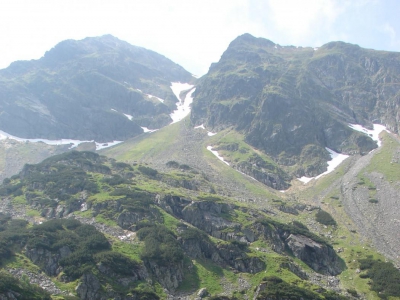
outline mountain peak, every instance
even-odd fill
[[[239,36],[234,40],[230,43],[230,47],[238,45],[244,45],[242,44],[248,45],[252,45],[262,47],[271,47],[275,46],[275,43],[267,39],[263,38],[258,38],[248,33],[246,33]]]

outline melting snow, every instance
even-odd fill
[[[366,128],[361,125],[355,124],[349,124],[348,126],[354,130],[361,132],[368,135],[369,136],[375,141],[376,141],[379,148],[381,146],[381,142],[379,138],[379,134],[383,131],[385,131],[389,132],[385,126],[378,124],[373,124],[373,130],[370,130]]]
[[[193,101],[192,95],[195,90],[192,85],[185,83],[178,83],[174,82],[172,83],[171,84],[171,89],[179,101],[177,104],[177,110],[173,111],[170,115],[171,119],[173,120],[171,124],[175,123],[180,121],[187,116],[190,112],[191,111],[190,106]],[[182,91],[189,90],[187,89],[192,89],[187,93],[185,98],[183,102],[180,100],[179,96]]]
[[[328,166],[327,171],[324,172],[315,177],[306,177],[304,176],[298,179],[304,183],[307,183],[313,179],[317,179],[324,175],[325,175],[331,172],[338,166],[347,158],[350,156],[342,154],[341,154],[334,151],[328,148],[324,148],[330,153],[331,159],[332,160],[328,161]]]
[[[223,157],[220,156],[217,151],[212,150],[212,146],[207,146],[207,150],[208,150],[214,154],[217,158],[229,166],[229,163],[224,160]]]
[[[89,141],[88,140],[82,141],[83,140],[63,139],[56,140],[40,139],[41,138],[36,139],[32,139],[20,138],[12,135],[0,130],[0,140],[9,139],[11,139],[20,142],[29,142],[33,143],[42,142],[48,145],[68,145],[73,144],[68,149],[72,149],[78,146],[79,144],[84,143],[89,143],[94,142],[93,140]],[[114,142],[102,143],[96,143],[96,150],[98,150],[112,146],[122,142],[123,141],[112,141]]]
[[[116,145],[123,142],[124,141],[111,141],[113,142],[101,143],[95,142],[96,146],[96,150],[99,150],[114,146],[115,145]]]
[[[314,47],[313,50],[316,51],[320,48],[317,47]]]
[[[181,92],[193,88],[193,85],[186,83],[175,82],[171,82],[171,86],[170,87],[172,91],[176,97],[179,101],[179,103],[181,102],[180,95]]]
[[[153,130],[149,129],[146,127],[140,127],[143,129],[144,133],[151,133],[156,131],[159,129],[155,129]]]
[[[193,128],[195,129],[206,129],[204,126],[204,124],[202,124],[200,125]],[[213,136],[217,134],[218,133],[214,133],[209,131],[207,133],[208,136]]]
[[[146,94],[146,96],[148,96],[150,98],[155,98],[158,99],[162,104],[164,101],[164,99],[162,99],[156,96],[150,94]]]
[[[123,114],[130,120],[132,120],[133,116],[128,114]]]

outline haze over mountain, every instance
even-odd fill
[[[170,88],[172,82],[188,82],[193,79],[190,73],[163,56],[146,49],[134,46],[109,35],[99,37],[89,38],[79,41],[69,40],[61,42],[48,52],[39,60],[19,61],[0,71],[0,105],[2,112],[0,118],[0,130],[22,138],[33,138],[91,140],[102,142],[127,139],[143,132],[140,126],[155,129],[169,124],[173,120],[168,116],[176,107],[178,100]]]
[[[0,131],[0,165],[4,179],[0,189],[0,299],[104,299],[137,300],[141,299],[288,300],[400,299],[400,195],[400,140],[399,136],[400,54],[363,49],[355,45],[332,42],[317,48],[283,47],[268,40],[245,34],[235,39],[206,75],[198,79],[160,54],[130,45],[111,36],[63,41],[39,60],[13,63],[9,68],[0,71]],[[77,139],[72,145],[59,145],[54,141],[27,140],[32,138]],[[100,153],[94,153],[98,144],[81,140],[109,141],[123,140],[116,145],[101,142]]]
[[[366,136],[351,129],[348,124],[360,124],[372,129],[372,123],[384,124],[393,132],[398,133],[400,118],[399,112],[400,100],[400,54],[363,49],[358,46],[335,41],[316,49],[287,46],[283,47],[263,38],[256,38],[247,33],[235,39],[224,53],[218,63],[212,65],[209,72],[200,81],[196,90],[191,119],[194,124],[203,124],[213,130],[219,130],[232,126],[237,130],[244,133],[246,142],[270,155],[280,164],[293,167],[293,171],[297,177],[318,175],[325,169],[328,155],[325,147],[341,153],[352,154],[358,153],[365,154],[377,146]]]

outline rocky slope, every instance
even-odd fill
[[[348,127],[349,123],[361,124],[370,127],[374,122],[384,124],[393,132],[398,132],[399,117],[400,67],[400,54],[363,49],[358,46],[339,42],[328,43],[317,49],[287,46],[283,47],[268,40],[244,34],[233,41],[217,63],[212,65],[208,73],[200,81],[196,90],[191,119],[193,124],[198,125],[203,124],[214,131],[232,126],[238,131],[244,134],[246,142],[268,154],[279,164],[291,167],[292,173],[299,177],[305,175],[312,177],[325,170],[328,154],[325,147],[347,154],[359,153],[364,154],[377,146],[373,141]]]
[[[207,276],[216,276],[216,281],[231,280],[230,293],[241,288],[234,282],[242,282],[241,276],[249,277],[270,270],[268,257],[279,257],[279,268],[285,268],[288,278],[300,278],[305,281],[311,274],[338,275],[344,270],[340,259],[328,241],[299,225],[281,223],[267,213],[239,205],[227,198],[201,192],[196,196],[189,196],[192,192],[189,186],[166,185],[163,178],[172,176],[143,165],[131,165],[115,161],[90,152],[78,152],[74,151],[50,158],[37,165],[26,165],[19,175],[5,181],[0,190],[2,218],[0,237],[3,251],[10,251],[17,258],[3,261],[3,267],[16,276],[22,272],[18,259],[29,259],[30,280],[35,280],[39,269],[55,282],[61,281],[69,284],[58,291],[51,284],[43,287],[61,296],[72,293],[81,299],[106,299],[111,297],[121,299],[135,299],[147,293],[149,297],[164,297],[156,288],[155,282],[163,287],[166,294],[195,293],[202,282],[213,295],[219,289],[207,281]],[[23,217],[34,223],[44,223],[26,228],[27,222],[10,219],[9,215],[15,218]],[[179,177],[188,179],[195,169],[180,170]],[[137,287],[141,281],[154,282],[143,289]],[[252,245],[263,244],[263,251]],[[96,225],[84,225],[75,219]],[[108,233],[107,238],[97,230]],[[204,273],[206,269],[219,271]],[[294,259],[302,263],[302,267]]]
[[[170,88],[171,82],[189,82],[194,79],[187,71],[163,56],[146,49],[133,46],[110,35],[100,37],[88,38],[79,41],[69,40],[61,42],[38,60],[13,62],[8,68],[0,70],[0,108],[2,112],[0,119],[0,130],[19,137],[30,138],[93,140],[100,142],[108,142],[114,140],[123,140],[144,132],[140,127],[159,128],[171,122],[169,115],[176,108],[175,104],[178,100]]]

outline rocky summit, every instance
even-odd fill
[[[345,154],[366,153],[377,147],[368,137],[351,129],[348,124],[360,124],[371,129],[373,123],[385,124],[394,134],[399,132],[399,103],[400,54],[363,49],[358,46],[339,42],[331,42],[317,49],[278,45],[266,39],[253,37],[247,33],[233,40],[218,62],[212,65],[209,71],[199,82],[196,89],[191,119],[194,124],[203,124],[213,130],[219,130],[232,127],[244,134],[246,142],[273,157],[278,163],[292,168],[292,173],[299,177],[305,175],[311,177],[317,175],[326,169],[327,148]]]
[[[211,65],[208,73],[199,79],[161,55],[108,36],[61,42],[38,60],[12,63],[8,68],[0,71],[0,174],[2,181],[0,188],[0,299],[50,299],[119,300],[160,299],[287,300],[400,299],[400,183],[399,92],[400,54],[366,49],[340,42],[332,42],[317,48],[281,46],[268,40],[245,34],[232,41],[218,63]]]

